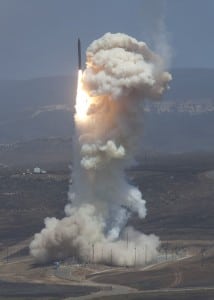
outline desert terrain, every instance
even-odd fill
[[[1,168],[0,207],[0,299],[125,299],[198,299],[214,299],[214,286],[213,281],[214,269],[213,212],[214,204],[213,200],[214,190],[214,160],[212,156],[196,156],[191,159],[179,156],[157,158],[148,158],[139,166],[127,171],[127,180],[140,187],[147,202],[148,214],[144,220],[140,220],[134,215],[130,221],[133,226],[139,230],[148,234],[153,232],[160,237],[162,244],[160,251],[164,255],[175,258],[153,264],[135,268],[103,266],[98,266],[91,264],[84,266],[66,261],[62,263],[57,271],[53,263],[46,265],[37,265],[29,255],[28,246],[34,234],[43,228],[43,221],[46,216],[64,217],[63,209],[67,199],[68,186],[70,177],[70,170],[64,167],[56,169],[49,165],[47,174],[25,174],[25,168]],[[178,252],[183,254],[178,256]]]

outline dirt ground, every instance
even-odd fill
[[[178,165],[174,167],[159,164],[158,169],[153,166],[147,166],[142,169],[127,171],[127,179],[140,187],[147,202],[148,216],[143,220],[139,220],[134,215],[130,222],[135,228],[146,233],[154,233],[162,239],[162,253],[175,253],[181,250],[187,252],[192,257],[174,262],[164,263],[145,269],[121,269],[108,270],[104,273],[93,269],[89,276],[81,280],[66,280],[56,276],[53,265],[45,266],[35,265],[28,252],[28,246],[33,235],[43,227],[43,219],[48,216],[62,217],[67,196],[69,176],[68,171],[41,176],[23,175],[16,171],[0,172],[1,181],[0,190],[0,300],[7,299],[18,299],[22,300],[33,299],[101,299],[118,300],[123,299],[136,300],[140,299],[173,300],[209,300],[214,299],[214,241],[213,237],[214,227],[213,213],[214,209],[214,180],[212,170],[206,168],[200,163],[198,167]]]
[[[0,275],[0,299],[4,299],[9,297],[12,299],[58,299],[63,299],[69,296],[78,297],[85,295],[89,295],[91,293],[100,290],[94,286],[81,285],[77,282],[70,282],[70,281],[61,279],[55,276],[55,272],[54,265],[44,266],[35,265],[33,259],[24,251],[19,250],[16,252],[17,249],[26,249],[26,245],[30,241],[28,240],[8,248],[11,254],[9,257],[5,257],[5,252],[1,252]]]

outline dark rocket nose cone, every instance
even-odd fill
[[[78,40],[78,66],[79,70],[82,69],[81,62],[81,43],[79,37]]]

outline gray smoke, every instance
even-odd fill
[[[142,130],[142,119],[143,107],[142,103],[146,98],[155,99],[161,96],[171,79],[171,75],[164,71],[164,63],[162,59],[151,51],[146,44],[122,33],[113,34],[108,33],[91,44],[87,50],[87,57],[86,68],[83,74],[79,72],[79,78],[76,105],[75,125],[76,123],[75,155],[73,162],[72,184],[69,191],[69,202],[65,209],[66,217],[61,220],[54,218],[46,218],[45,223],[45,228],[36,235],[30,246],[31,253],[37,261],[43,262],[53,259],[74,256],[85,262],[93,260],[97,262],[110,263],[117,265],[123,265],[144,264],[146,254],[148,261],[157,255],[159,240],[155,235],[145,235],[127,226],[129,217],[134,214],[140,218],[145,218],[147,212],[145,202],[139,189],[128,183],[123,170],[131,165],[139,148],[139,140]],[[91,253],[93,247],[93,258]],[[127,244],[127,235],[129,240]]]

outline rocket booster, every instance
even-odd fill
[[[82,69],[81,56],[81,43],[79,37],[78,40],[78,67],[80,71]]]

